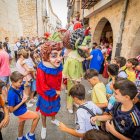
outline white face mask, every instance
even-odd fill
[[[53,66],[57,68],[58,67],[59,67],[62,61],[62,57],[63,59],[62,55],[62,51],[60,50],[61,51],[53,50],[50,55],[49,60],[51,61],[49,61]]]

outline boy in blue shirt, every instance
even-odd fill
[[[27,110],[26,103],[26,101],[29,99],[25,96],[23,96],[23,92],[24,88],[22,85],[23,79],[23,75],[16,71],[11,74],[10,79],[12,83],[12,84],[8,92],[8,99],[9,111],[14,114],[14,115],[18,117],[19,121],[18,132],[18,136],[17,140],[36,140],[34,132],[37,125],[40,117],[39,116],[37,113],[29,110]],[[24,135],[23,137],[23,133],[24,125],[26,120],[31,120],[29,119],[33,119],[33,120],[30,132],[26,134],[26,139]]]

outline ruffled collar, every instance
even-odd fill
[[[38,68],[45,72],[47,74],[57,75],[58,73],[62,71],[63,67],[61,63],[60,66],[57,68],[51,68],[47,67],[42,63],[44,62],[40,62],[38,66]]]
[[[84,61],[84,58],[81,57],[77,51],[78,50],[72,50],[68,55],[68,57],[79,61],[80,62]]]

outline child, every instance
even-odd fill
[[[108,103],[106,95],[106,89],[104,84],[99,80],[98,73],[96,70],[88,70],[85,74],[85,80],[86,78],[93,87],[92,93],[91,97],[92,95],[92,99],[93,103],[94,103],[99,107],[103,109],[106,108]]]
[[[26,60],[25,58],[25,63],[28,67],[28,68],[32,70],[30,73],[32,78],[30,81],[30,93],[31,91],[30,96],[30,101],[28,102],[36,102],[36,98],[35,100],[34,96],[36,89],[36,78],[35,63],[33,61],[32,56],[31,58],[32,54],[32,52],[31,54],[29,49],[27,50],[26,48],[26,50],[29,54],[29,56]]]
[[[83,140],[113,140],[109,137],[110,136],[105,133],[105,132],[98,130],[93,129],[95,130],[90,130],[85,133]]]
[[[41,52],[42,60],[39,64],[37,70],[36,82],[37,92],[39,95],[37,105],[37,111],[40,111],[42,120],[42,127],[41,134],[41,138],[44,139],[46,138],[46,117],[50,117],[52,118],[51,122],[54,124],[57,124],[58,120],[55,119],[55,117],[58,112],[60,108],[60,96],[62,77],[62,59],[61,46],[57,43],[50,41],[49,41],[42,45],[41,46]]]
[[[30,91],[31,82],[32,78],[30,73],[32,73],[33,69],[29,68],[28,65],[27,65],[25,60],[27,59],[29,55],[27,51],[23,49],[21,49],[18,53],[18,55],[19,57],[17,62],[16,65],[17,70],[23,75],[24,75],[23,82],[25,87],[24,91],[27,96],[30,96],[31,90]],[[27,105],[28,107],[32,107],[34,105],[28,102]]]
[[[139,62],[139,65],[135,68],[136,72],[136,82],[135,82],[138,92],[137,96],[135,97],[134,102],[139,109],[140,111],[140,55],[138,56],[139,60],[138,58]]]
[[[8,108],[6,107],[4,102],[0,94],[0,109],[1,110],[0,113],[0,140],[3,140],[2,136],[1,129],[6,127],[8,125],[9,121],[9,115]],[[6,86],[4,82],[0,81],[0,93],[1,95],[2,93],[2,89],[5,85]]]
[[[110,95],[113,94],[113,90],[111,89],[110,88],[111,83],[114,82],[116,77],[117,77],[119,69],[119,66],[116,64],[110,64],[109,66],[108,64],[108,69],[107,69],[110,79],[109,83],[106,85],[106,93]]]
[[[116,139],[127,140],[131,139],[135,140],[139,140],[140,136],[140,112],[136,106],[134,106],[133,102],[133,98],[135,97],[137,93],[137,89],[134,83],[128,80],[119,80],[121,81],[116,81],[114,85],[113,84],[115,95],[115,97],[117,101],[110,113],[111,114],[105,115],[92,117],[91,120],[92,122],[99,121],[107,121],[106,124],[106,131],[109,132],[110,137]],[[108,121],[111,120],[113,121]]]
[[[136,80],[136,78],[135,67],[139,64],[138,59],[134,58],[131,58],[127,60],[126,66],[126,70],[125,70],[128,76],[128,78],[127,76],[128,80],[132,81],[133,82],[137,81]]]
[[[25,59],[25,63],[28,67],[28,68],[32,70],[30,73],[33,79],[35,79],[36,78],[35,73],[35,68],[34,70],[35,65],[31,57],[31,54],[29,53],[31,53],[29,49],[26,49],[27,53],[28,53],[28,57]]]
[[[75,103],[75,104],[79,105],[79,107],[76,113],[76,130],[74,129],[69,128],[62,123],[59,124],[59,126],[60,130],[68,133],[74,136],[78,137],[83,138],[84,134],[89,130],[94,129],[98,129],[98,126],[94,124],[94,125],[90,122],[90,118],[92,115],[101,114],[102,114],[102,112],[100,108],[96,106],[93,102],[89,101],[85,101],[85,89],[83,85],[81,84],[76,84],[78,85],[74,85],[70,90],[70,97],[71,95],[73,99]],[[87,110],[89,109],[92,113],[91,113]]]
[[[118,65],[119,66],[119,70],[118,77],[125,78],[127,79],[127,75],[125,71],[126,68],[124,68],[126,63],[126,59],[124,57],[118,56],[119,57],[115,57],[113,61],[113,63]]]
[[[24,87],[22,85],[23,79],[23,75],[16,71],[11,74],[10,79],[12,83],[12,84],[8,92],[8,99],[9,111],[14,114],[14,115],[18,117],[19,121],[18,132],[18,136],[17,140],[36,140],[34,132],[37,126],[39,119],[39,115],[35,112],[28,110],[27,109],[26,104],[25,104],[28,99],[27,100],[27,96],[24,96],[23,98],[23,93]],[[26,120],[31,120],[31,119],[33,120],[30,132],[26,134],[26,139],[24,135],[23,137],[23,133],[24,125]]]

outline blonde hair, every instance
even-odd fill
[[[22,56],[21,55],[26,59],[29,57],[29,53],[24,49],[22,49],[18,51],[18,57]]]

